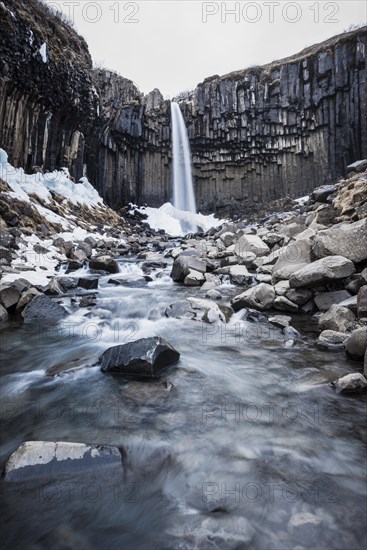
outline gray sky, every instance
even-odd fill
[[[343,0],[331,1],[299,0],[294,2],[285,0],[228,1],[208,2],[197,0],[137,0],[133,2],[110,0],[91,1],[87,0],[47,0],[48,4],[61,8],[66,14],[72,14],[77,30],[87,40],[94,62],[117,72],[134,81],[141,91],[146,93],[155,88],[159,88],[165,97],[171,97],[186,89],[192,89],[206,77],[216,74],[223,74],[253,65],[262,64],[296,53],[305,47],[340,33],[354,25],[367,24],[367,3],[363,0]]]

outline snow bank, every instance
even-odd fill
[[[146,207],[134,208],[140,212],[147,215],[148,217],[146,221],[152,229],[158,230],[163,229],[168,234],[172,236],[182,236],[187,233],[182,228],[181,222],[186,222],[187,224],[201,228],[204,232],[213,227],[219,227],[227,220],[219,220],[215,218],[213,214],[206,216],[202,214],[195,214],[175,208],[172,204],[168,202],[163,205],[159,208]]]
[[[47,203],[52,200],[51,191],[63,196],[75,205],[85,205],[90,207],[103,205],[103,200],[98,193],[93,187],[86,177],[80,179],[80,183],[74,183],[71,179],[68,169],[64,168],[61,170],[50,173],[43,174],[39,173],[27,175],[22,168],[17,169],[8,163],[8,156],[4,150],[0,148],[0,177],[9,184],[14,194],[14,197],[24,201],[30,201],[29,195],[34,194]]]

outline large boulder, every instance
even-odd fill
[[[289,281],[291,288],[307,287],[311,287],[320,285],[349,277],[356,270],[352,261],[342,256],[328,256],[303,267],[291,275]]]
[[[25,323],[40,322],[55,322],[64,318],[67,314],[66,309],[54,300],[45,295],[41,294],[42,295],[36,295],[27,305],[23,311],[22,314]]]
[[[8,320],[8,313],[4,306],[0,304],[0,322],[4,322]]]
[[[189,274],[191,270],[201,273],[206,273],[206,263],[196,256],[187,256],[182,254],[175,259],[172,269],[171,274],[171,278],[176,282],[183,282]]]
[[[322,314],[319,319],[319,330],[332,330],[340,332],[345,332],[352,329],[354,327],[356,320],[355,316],[349,309],[336,304],[333,304],[328,311]]]
[[[148,378],[157,378],[162,370],[178,361],[180,357],[180,355],[171,344],[161,337],[151,337],[141,339],[121,345],[112,347],[108,349],[100,356],[99,361],[103,372],[118,374],[137,379]]]
[[[191,268],[188,274],[183,281],[185,286],[201,286],[205,281],[205,274],[201,272],[197,271]]]
[[[94,270],[101,271],[105,271],[109,273],[119,273],[119,266],[116,260],[114,260],[111,256],[107,255],[99,256],[90,259],[89,264],[89,268]]]
[[[249,252],[254,253],[257,257],[267,255],[270,251],[268,246],[259,236],[255,235],[243,235],[235,245],[235,254],[240,257],[247,257]]]
[[[273,282],[277,282],[281,280],[288,279],[295,272],[311,263],[311,246],[309,240],[300,240],[298,241],[293,241],[289,244],[281,249],[281,251],[275,264],[272,272]]]
[[[348,337],[345,342],[346,353],[351,359],[358,360],[363,360],[367,347],[367,328],[364,327],[354,330]]]
[[[36,441],[27,441],[20,446],[10,457],[5,465],[4,472],[4,482],[16,482],[41,478],[51,478],[63,475],[77,474],[86,470],[94,470],[108,466],[117,466],[122,471],[121,452],[115,447],[88,445],[83,443]]]
[[[318,232],[313,243],[313,251],[316,257],[321,258],[332,255],[340,255],[354,262],[360,262],[367,259],[367,219],[363,219],[350,224],[343,224],[338,227],[334,227]]]
[[[260,310],[270,309],[273,305],[275,297],[275,292],[273,286],[265,283],[260,283],[259,285],[255,286],[236,296],[231,300],[231,305],[234,311],[238,311],[243,308],[248,307]]]

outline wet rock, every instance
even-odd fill
[[[18,288],[10,284],[0,285],[0,304],[7,310],[13,307],[17,304],[21,294]]]
[[[4,307],[4,306],[0,304],[0,322],[4,322],[8,320],[8,315],[7,311]]]
[[[83,264],[81,261],[75,260],[69,260],[67,266],[66,274],[67,273],[83,268]]]
[[[359,318],[366,317],[367,317],[367,285],[364,285],[359,289],[357,299],[357,313]]]
[[[113,285],[120,286],[118,285],[134,288],[139,288],[146,287],[148,283],[147,279],[142,277],[138,277],[137,279],[119,278],[113,278],[109,279],[108,284],[115,284]]]
[[[77,282],[75,278],[69,277],[59,277],[58,280],[59,284],[63,287],[64,291],[68,291],[76,288],[77,286]]]
[[[362,374],[358,373],[351,373],[340,378],[333,382],[332,383],[337,393],[356,393],[364,391],[367,389],[367,380]]]
[[[232,245],[237,239],[236,235],[234,233],[230,232],[226,231],[228,232],[225,232],[220,235],[220,239],[223,243],[226,248]]]
[[[349,277],[356,270],[352,261],[342,256],[329,256],[318,260],[298,270],[290,276],[289,283],[292,288],[307,287],[316,286],[342,279]]]
[[[98,289],[98,278],[79,278],[77,284],[78,287],[83,288],[87,290],[91,290]]]
[[[243,235],[235,245],[235,253],[237,256],[244,257],[250,252],[255,254],[257,257],[267,255],[270,251],[268,246],[261,238],[256,235]]]
[[[74,254],[78,253],[78,251],[82,251],[84,254],[86,258],[90,258],[92,255],[92,246],[88,243],[85,241],[83,242],[79,242],[75,251]]]
[[[354,330],[348,337],[345,342],[346,353],[349,358],[356,360],[363,360],[367,347],[367,328],[364,327]]]
[[[53,296],[60,295],[64,294],[64,290],[62,286],[60,284],[57,279],[52,279],[46,286],[42,288],[43,293],[47,295]]]
[[[248,271],[246,267],[243,265],[233,265],[235,266],[230,266],[229,271],[228,271],[231,283],[237,285],[247,285],[252,283],[253,277]]]
[[[340,332],[346,332],[350,330],[354,327],[356,320],[355,315],[348,309],[336,304],[333,304],[328,311],[322,314],[319,319],[319,330],[332,330]]]
[[[297,271],[311,263],[311,246],[309,242],[305,240],[301,240],[297,241],[294,241],[285,247],[282,248],[277,261],[274,266],[272,273],[274,283],[284,279],[289,279],[294,272]]]
[[[275,293],[274,288],[270,285],[265,283],[261,283],[255,287],[251,288],[240,294],[234,297],[231,301],[231,305],[234,311],[238,311],[243,308],[248,307],[261,310],[270,309],[273,305],[275,297]]]
[[[23,292],[22,293],[16,307],[17,311],[21,311],[25,308],[28,303],[32,301],[35,296],[41,295],[41,291],[40,293],[34,286]]]
[[[151,270],[158,269],[165,269],[167,266],[167,262],[165,262],[161,260],[157,261],[148,261],[144,262],[142,266],[142,270],[146,273],[150,272]]]
[[[332,351],[336,351],[345,349],[345,345],[344,343],[348,335],[345,333],[332,330],[323,330],[320,334],[317,340],[316,344],[320,349],[324,349]]]
[[[331,255],[340,255],[354,262],[360,262],[367,259],[367,218],[350,224],[344,224],[338,227],[333,227],[323,231],[319,231],[314,240],[313,245],[313,251],[317,258],[322,258]]]
[[[84,262],[88,259],[88,257],[85,252],[81,249],[76,249],[72,254],[72,258],[75,260],[83,263]]]
[[[11,251],[4,247],[1,247],[0,245],[0,264],[2,265],[6,265],[10,266],[11,263],[13,258],[12,253]]]
[[[269,318],[269,322],[280,328],[283,328],[288,327],[292,319],[291,317],[283,315],[276,315],[274,316]]]
[[[299,306],[302,306],[308,302],[313,298],[313,292],[309,289],[303,288],[299,288],[297,289],[288,289],[285,294],[286,298]]]
[[[351,296],[345,289],[340,291],[330,292],[322,292],[314,296],[314,300],[317,306],[320,311],[325,312],[329,309],[331,305],[335,304],[339,304],[345,300],[349,299]]]
[[[218,300],[222,299],[222,296],[220,292],[214,289],[210,289],[206,292],[205,297],[205,298],[213,300]]]
[[[91,248],[95,248],[97,244],[97,240],[92,236],[89,236],[84,239],[84,242],[88,244]]]
[[[119,273],[119,266],[116,260],[114,260],[111,256],[107,255],[98,256],[89,260],[89,268],[94,270],[101,271],[105,271],[109,273]]]
[[[292,302],[287,298],[284,296],[279,296],[275,298],[274,303],[274,308],[278,310],[284,311],[297,312],[298,310],[298,305]]]
[[[178,258],[175,259],[170,276],[176,282],[183,282],[185,278],[189,275],[190,269],[201,273],[206,273],[206,263],[199,258],[194,256],[185,256],[181,254]],[[196,255],[198,253],[195,251]]]
[[[288,530],[294,539],[304,544],[309,545],[310,541],[317,541],[322,535],[325,529],[324,521],[321,517],[311,513],[305,512],[301,512],[293,515],[290,519],[288,525]],[[298,548],[302,548],[299,545]]]
[[[189,272],[183,281],[185,286],[200,286],[205,282],[205,278],[204,273],[197,271],[191,268]]]
[[[13,250],[16,246],[16,238],[8,231],[4,230],[0,230],[0,246],[6,248],[13,248]]]
[[[95,306],[97,303],[97,297],[94,295],[88,295],[82,297],[79,303],[79,306],[83,308],[84,307],[88,307]]]
[[[12,286],[17,288],[20,292],[22,292],[28,289],[32,286],[30,282],[27,280],[23,278],[19,278],[12,282]]]
[[[20,446],[10,457],[5,465],[4,472],[4,482],[19,482],[25,480],[36,479],[42,477],[53,477],[65,474],[77,474],[82,471],[89,470],[95,470],[102,467],[113,466],[117,466],[122,468],[122,464],[120,451],[115,447],[111,447],[88,445],[81,443],[40,441],[27,441]]]
[[[101,370],[105,372],[119,374],[137,379],[144,378],[157,378],[162,370],[171,365],[175,364],[179,360],[180,355],[169,342],[160,337],[152,337],[140,339],[136,341],[110,348],[103,353],[99,359],[101,366]]]
[[[167,317],[172,317],[180,319],[189,319],[198,321],[202,321],[210,323],[214,323],[219,321],[224,323],[228,322],[233,312],[231,308],[222,304],[216,304],[211,300],[190,297],[170,305],[166,310],[165,313]]]
[[[52,322],[60,320],[66,316],[67,312],[64,307],[60,305],[55,301],[42,294],[34,297],[30,303],[28,303],[22,313],[25,323],[40,322]]]

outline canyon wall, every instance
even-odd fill
[[[250,210],[279,197],[306,194],[315,187],[344,175],[348,164],[367,156],[366,57],[367,31],[364,27],[307,49],[295,56],[263,66],[209,78],[178,99],[187,124],[192,150],[197,203],[200,211],[233,212]],[[157,89],[144,96],[132,82],[107,70],[93,70],[87,45],[77,33],[35,0],[10,0],[6,6],[0,1],[1,32],[0,43],[0,146],[6,149],[14,166],[42,166],[45,171],[66,165],[77,180],[85,173],[111,206],[117,207],[133,202],[158,206],[172,197],[170,104]]]

